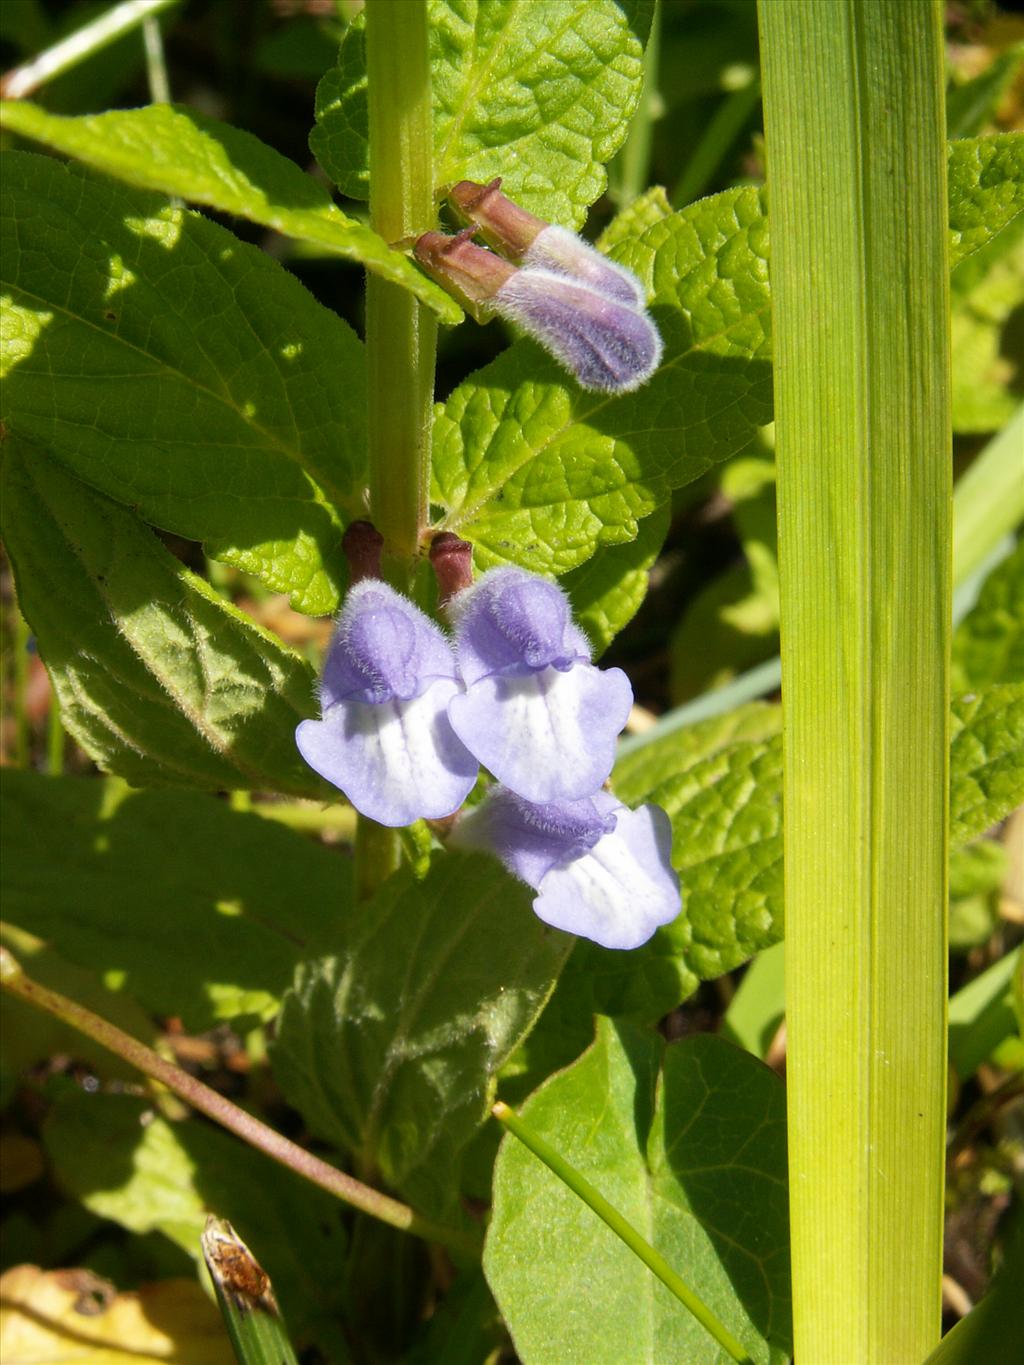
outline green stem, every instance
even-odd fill
[[[60,704],[56,693],[51,684],[48,719],[47,744],[47,773],[51,776],[59,776],[63,773],[65,736],[61,717]]]
[[[159,18],[151,16],[145,19],[142,28],[150,99],[152,103],[170,103],[171,95]]]
[[[1024,482],[1021,453],[1024,448],[1024,405],[1022,405],[999,434],[989,441],[957,483],[954,498],[953,546],[954,582],[959,583],[989,555],[995,543],[1015,528],[1024,517]]]
[[[0,93],[4,99],[23,99],[53,79],[109,45],[177,0],[125,0],[23,65],[8,72],[0,81]]]
[[[629,130],[628,138],[608,168],[615,201],[620,208],[626,207],[647,188],[650,166],[653,125],[660,114],[662,102],[658,87],[661,18],[662,0],[657,0],[644,57],[644,80],[640,100]]]
[[[402,288],[370,274],[367,279],[368,446],[371,519],[384,538],[384,575],[402,590],[410,588],[422,534],[427,524],[437,326],[435,316]],[[426,0],[366,0],[366,29],[371,187],[370,212],[372,227],[390,244],[419,235],[435,226],[432,113]],[[400,863],[398,835],[359,816],[356,837],[356,885],[359,898],[367,898]]]
[[[30,725],[27,707],[27,698],[30,664],[29,648],[30,630],[18,607],[13,606],[13,657],[14,765],[19,768],[27,768],[30,757]]]
[[[556,1176],[594,1211],[689,1311],[739,1365],[750,1365],[751,1358],[746,1349],[727,1329],[653,1246],[648,1243],[616,1208],[548,1142],[530,1128],[509,1106],[499,1101],[492,1107],[492,1114],[550,1169]]]
[[[9,950],[0,946],[0,986],[30,1004],[59,1019],[111,1051],[252,1146],[349,1205],[390,1226],[453,1249],[475,1253],[480,1251],[476,1240],[466,1234],[425,1219],[408,1206],[361,1183],[298,1146],[112,1024],[73,1001],[29,978]]]
[[[436,329],[435,316],[403,288],[369,275],[367,282],[368,423],[371,519],[383,536],[392,574],[407,581],[419,550],[420,537],[427,523]],[[370,211],[372,228],[391,244],[419,235],[435,226],[432,114],[426,0],[366,0],[366,24],[371,188]]]
[[[680,208],[689,204],[703,193],[755,109],[761,97],[761,84],[752,71],[748,82],[732,91],[719,105],[676,185],[671,197],[672,204]]]

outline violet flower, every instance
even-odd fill
[[[466,232],[450,237],[431,231],[418,238],[414,252],[421,265],[481,321],[497,314],[521,327],[562,364],[584,389],[619,394],[635,390],[651,377],[659,365],[663,348],[659,332],[646,312],[553,269],[535,268],[519,269],[470,241]]]
[[[448,715],[454,730],[467,749],[507,787],[530,802],[572,800],[591,796],[609,776],[614,759],[616,741],[632,706],[632,690],[627,676],[619,669],[600,670],[590,662],[590,647],[581,630],[572,622],[565,596],[556,585],[524,570],[512,567],[491,570],[451,601],[456,626],[458,665],[466,690],[449,701]]]
[[[527,211],[500,192],[501,179],[497,178],[486,184],[462,180],[449,190],[448,197],[460,215],[478,228],[484,240],[500,254],[519,265],[551,271],[568,277],[609,299],[642,311],[646,305],[644,286],[632,271],[613,261],[569,229],[548,223]]]
[[[322,720],[304,720],[296,730],[296,744],[308,765],[344,792],[357,811],[385,826],[403,826],[421,818],[443,818],[459,808],[474,784],[479,765],[455,735],[445,709],[460,689],[453,650],[442,632],[415,605],[381,581],[368,578],[351,586],[327,655],[321,689]]]
[[[546,923],[613,949],[632,949],[647,941],[658,927],[671,922],[681,910],[678,879],[670,864],[671,828],[667,815],[658,806],[646,805],[633,812],[605,791],[585,799],[532,805],[499,786],[479,806],[461,817],[450,841],[457,846],[484,849],[498,857],[512,874],[539,892],[533,903],[534,912]]]

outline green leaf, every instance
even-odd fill
[[[634,541],[606,549],[563,578],[562,587],[569,593],[575,618],[584,630],[593,647],[595,656],[599,656],[636,613],[645,599],[649,581],[649,571],[659,554],[669,528],[671,509],[667,502],[639,524],[638,535]]]
[[[1024,391],[1024,363],[1014,331],[1024,303],[1024,215],[1020,215],[1000,233],[955,270],[952,281],[952,373],[953,427],[956,432],[981,433],[997,430],[1011,419]]]
[[[1024,211],[1024,133],[1006,133],[954,142],[949,145],[949,219],[951,231],[950,267],[955,267],[994,237]]]
[[[1018,42],[1001,52],[995,53],[987,69],[978,75],[959,83],[953,83],[947,93],[946,106],[948,135],[952,138],[968,137],[978,134],[992,118],[1005,94],[1024,63],[1024,43]]]
[[[666,1046],[660,1037],[600,1019],[596,1043],[576,1064],[541,1087],[526,1104],[521,1116],[588,1180],[653,1244],[760,1363],[769,1361],[770,1344],[788,1350],[790,1331],[784,1092],[780,1079],[750,1055],[714,1036],[702,1035]],[[730,1359],[604,1223],[522,1145],[506,1136],[496,1166],[494,1206],[483,1266],[524,1364],[660,1365],[669,1360],[723,1363]]]
[[[777,652],[779,613],[776,537],[775,466],[772,459],[759,455],[731,460],[722,468],[720,494],[729,504],[744,553],[744,561],[735,563],[701,589],[687,606],[670,638],[671,698],[675,705],[718,687]]]
[[[953,687],[955,692],[1002,683],[1024,680],[1024,538],[1015,548],[989,575],[974,606],[953,634]]]
[[[118,186],[45,156],[4,153],[3,269],[10,295],[5,315],[3,418],[9,430],[38,442],[94,487],[135,508],[151,523],[191,539],[206,540],[209,553],[260,577],[308,612],[328,612],[336,606],[345,577],[338,506],[359,512],[365,475],[365,366],[362,346],[347,324],[316,303],[300,284],[269,257],[197,215],[170,207],[162,197]]]
[[[435,183],[442,187],[466,178],[484,182],[501,175],[505,192],[540,218],[579,228],[591,203],[604,191],[607,181],[603,166],[623,142],[642,84],[642,48],[636,32],[645,32],[650,18],[639,5],[632,24],[615,0],[563,0],[557,7],[522,0],[428,0],[435,137]],[[316,125],[309,144],[323,168],[345,194],[362,199],[368,195],[368,155],[365,54],[363,25],[352,25],[340,47],[337,69],[326,74],[317,91]]]
[[[162,1232],[197,1261],[201,1255],[200,1240],[209,1211],[227,1218],[254,1249],[271,1279],[290,1327],[299,1333],[340,1304],[345,1239],[339,1204],[329,1195],[218,1128],[193,1119],[172,1123],[155,1113],[149,1101],[131,1096],[70,1092],[54,1104],[44,1126],[44,1140],[60,1183],[93,1212],[135,1233]]]
[[[482,567],[511,561],[541,572],[561,574],[583,563],[597,548],[632,541],[641,520],[669,499],[670,492],[751,443],[757,428],[772,419],[768,331],[767,230],[761,195],[755,188],[728,191],[652,224],[642,235],[621,244],[614,255],[641,276],[653,298],[652,312],[666,344],[662,368],[640,392],[615,398],[581,391],[531,340],[520,341],[460,386],[436,415],[433,501],[447,510],[440,525],[472,541]]]
[[[315,680],[310,664],[217,595],[207,583],[186,570],[130,511],[80,483],[52,460],[26,446],[8,441],[3,474],[5,539],[16,573],[20,608],[35,635],[59,699],[62,723],[101,767],[138,785],[175,784],[219,789],[262,788],[315,796],[327,790],[300,759],[293,740],[296,723],[313,712]]]
[[[606,253],[611,253],[615,247],[642,233],[645,229],[671,215],[673,210],[663,186],[653,186],[633,201],[611,221],[597,240],[597,246]]]
[[[44,882],[48,861],[38,857],[40,830],[63,827],[45,822],[32,825],[32,859],[30,868],[24,859],[25,833],[12,809],[12,791],[27,774],[8,768],[0,792],[0,804],[6,849],[0,869],[0,879],[6,914],[0,929],[0,939],[35,981],[76,1001],[151,1046],[156,1032],[152,1019],[132,996],[112,989],[94,972],[82,966],[73,953],[63,954],[19,926],[27,921],[16,913],[18,897],[13,885],[26,874],[38,883]],[[71,1055],[87,1064],[97,1076],[134,1084],[139,1073],[122,1059],[62,1021],[5,991],[0,996],[0,1071],[19,1080],[34,1066],[47,1062],[56,1054]],[[101,968],[106,969],[110,957],[107,943]],[[64,888],[65,895],[76,890],[73,886]]]
[[[451,324],[461,320],[461,310],[444,291],[368,227],[347,217],[333,204],[325,188],[289,160],[251,134],[181,106],[157,105],[72,118],[53,114],[24,100],[0,102],[0,126],[75,158],[128,184],[177,196],[255,222],[361,264],[374,273],[409,290]]]
[[[950,845],[955,846],[983,833],[1024,801],[1024,682],[993,686],[978,694],[969,693],[953,701],[950,789],[951,818]]]
[[[632,807],[649,800],[666,809],[673,824],[672,861],[680,876],[683,912],[634,953],[617,955],[587,944],[574,955],[555,1000],[579,1013],[578,971],[596,1009],[654,1020],[692,994],[700,980],[717,977],[783,937],[782,877],[781,707],[757,703],[671,733],[627,755],[611,777],[617,794]],[[984,832],[1024,799],[1024,683],[992,687],[978,696],[961,697],[953,705],[951,760],[951,843],[954,847]]]
[[[299,1365],[273,1294],[273,1288],[252,1252],[227,1221],[212,1215],[207,1220],[201,1239],[204,1258],[229,1337],[239,1365]]]
[[[202,1031],[224,1021],[269,1020],[275,1015],[299,959],[311,956],[351,905],[351,874],[347,858],[255,814],[233,811],[225,802],[193,792],[132,790],[117,781],[39,775],[11,770],[6,773],[0,801],[5,838],[2,883],[6,920],[51,942],[69,962],[100,972],[107,987],[125,991],[157,1015],[178,1015],[189,1030]],[[40,839],[52,831],[46,858],[39,857]]]
[[[782,718],[780,706],[761,702],[751,702],[723,714],[677,730],[632,751],[617,762],[612,779],[617,794],[629,805],[636,806],[648,798],[653,790],[666,780],[687,772],[700,762],[728,750],[735,743],[768,741],[781,733]]]
[[[284,1094],[303,1116],[311,1132],[355,1154],[360,1170],[376,1170],[418,1207],[440,1208],[453,1197],[452,1169],[463,1146],[484,1118],[495,1073],[530,1027],[549,994],[573,940],[543,926],[530,909],[531,893],[484,855],[445,854],[420,882],[406,869],[389,879],[374,899],[344,917],[338,928],[338,954],[300,967],[294,988],[285,998],[272,1051],[273,1069]]]
[[[991,1055],[1004,1039],[1020,1033],[1013,1002],[1013,977],[1020,965],[1022,950],[1018,949],[1005,956],[972,980],[952,997],[949,1004],[950,1062],[961,1081],[968,1080]]]

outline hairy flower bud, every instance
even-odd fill
[[[414,249],[418,261],[480,321],[496,313],[526,331],[573,374],[583,388],[612,393],[632,391],[648,380],[657,368],[662,352],[662,340],[650,317],[633,303],[621,301],[553,269],[516,268],[467,239],[474,229],[467,229],[453,238],[433,231],[419,238]]]
[[[484,240],[498,252],[517,264],[560,274],[610,299],[639,310],[646,307],[645,291],[639,279],[629,270],[614,262],[569,229],[547,223],[517,205],[500,191],[500,178],[484,185],[469,181],[458,182],[449,192],[449,198],[461,216],[476,226]]]

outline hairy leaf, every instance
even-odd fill
[[[955,632],[953,640],[953,692],[965,692],[970,688],[987,687],[992,684],[1024,681],[1024,538],[1005,559],[993,569],[984,583],[977,601]]]
[[[195,1119],[172,1123],[156,1114],[147,1100],[125,1095],[69,1092],[53,1107],[43,1128],[46,1145],[60,1182],[93,1212],[137,1233],[160,1231],[198,1261],[201,1236],[208,1211],[228,1219],[256,1253],[270,1276],[289,1324],[299,1332],[322,1313],[340,1305],[345,1238],[340,1205],[329,1195],[227,1133]]]
[[[316,303],[297,281],[263,253],[195,214],[170,207],[162,197],[113,184],[51,158],[12,152],[4,156],[3,274],[9,294],[5,310],[3,418],[9,430],[39,442],[94,487],[135,508],[152,524],[206,543],[210,554],[260,576],[311,613],[335,608],[345,573],[339,546],[342,527],[335,506],[359,511],[365,479],[365,370],[362,346],[347,324]]]
[[[518,0],[428,0],[435,137],[435,184],[443,187],[465,178],[484,182],[501,175],[505,191],[539,217],[577,228],[607,183],[603,167],[623,141],[642,86],[642,48],[637,33],[645,35],[650,15],[642,5],[633,5],[633,20],[612,0],[563,0],[555,6]],[[364,26],[358,22],[349,29],[341,45],[337,67],[325,76],[317,92],[316,125],[309,142],[321,165],[345,194],[362,199],[368,195],[368,151]]]
[[[312,667],[181,566],[132,512],[85,486],[42,453],[8,440],[3,474],[4,534],[15,569],[21,610],[33,631],[57,693],[65,726],[101,767],[138,785],[171,784],[221,789],[262,788],[315,796],[327,790],[300,759],[293,740],[297,722],[315,711]]]
[[[343,918],[338,930],[336,955],[301,966],[283,1005],[271,1058],[278,1083],[314,1133],[355,1154],[361,1169],[375,1169],[419,1206],[440,1207],[452,1196],[451,1172],[460,1150],[484,1118],[496,1071],[528,1030],[550,992],[573,940],[544,926],[532,915],[529,890],[514,881],[490,858],[451,853],[435,860],[424,881],[405,869],[388,880],[373,900]]]
[[[952,142],[949,147],[949,208],[951,235],[950,265],[955,267],[994,237],[1024,211],[1024,133],[1006,133]]]
[[[712,1035],[699,1035],[667,1046],[659,1036],[600,1019],[596,1043],[576,1064],[541,1087],[524,1106],[523,1118],[582,1174],[649,1240],[761,1364],[768,1362],[771,1347],[789,1350],[790,1322],[784,1089],[778,1077],[747,1053]],[[725,1363],[730,1359],[608,1227],[510,1134],[504,1138],[495,1173],[494,1208],[483,1265],[524,1365],[585,1361],[589,1365],[660,1365],[667,1360]]]
[[[326,190],[296,165],[251,134],[181,106],[157,105],[72,118],[55,115],[24,100],[0,103],[0,127],[46,145],[129,184],[158,191],[260,223],[283,234],[314,243],[328,252],[358,262],[374,273],[411,291],[449,323],[459,322],[462,315],[455,301],[368,227],[347,217],[333,204]]]
[[[156,1014],[179,1016],[187,1028],[200,1032],[220,1022],[273,1018],[299,959],[311,957],[352,901],[349,861],[276,823],[192,791],[134,791],[119,782],[10,771],[5,777],[0,805],[6,841],[1,877],[6,920],[52,942],[69,962],[97,970]],[[39,831],[60,830],[43,860],[39,856]]]
[[[614,254],[645,280],[665,343],[665,358],[656,376],[639,392],[618,397],[583,392],[529,340],[520,341],[458,388],[436,417],[433,501],[447,510],[440,525],[473,541],[481,565],[514,561],[534,570],[559,574],[580,565],[600,547],[628,542],[637,535],[638,522],[667,500],[670,492],[749,444],[759,426],[772,419],[768,332],[767,229],[760,192],[745,188],[726,192],[651,224],[640,236],[621,243]]]

